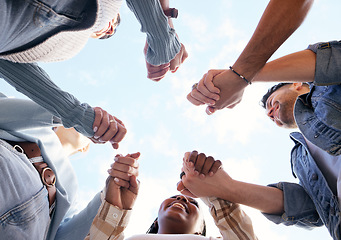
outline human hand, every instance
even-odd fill
[[[93,125],[94,132],[94,136],[90,138],[94,143],[100,143],[102,144],[108,141],[111,143],[114,149],[118,149],[119,145],[119,143],[124,137],[127,131],[122,121],[111,115],[101,108],[100,107],[96,107],[94,108],[95,114],[95,119]]]
[[[137,152],[138,153],[129,154],[124,157],[121,155],[116,155],[115,162],[111,165],[111,169],[108,170],[109,176],[106,181],[106,193],[105,200],[111,204],[116,206],[122,209],[131,209],[133,206],[137,197],[138,192],[139,188],[139,183],[137,179],[138,173],[138,169],[139,165],[137,161],[141,153]]]
[[[175,57],[175,58],[170,61],[170,63],[163,64],[156,66],[151,64],[146,61],[147,73],[147,78],[148,78],[154,81],[160,81],[166,74],[169,70],[173,73],[175,73],[179,67],[184,61],[188,56],[188,54],[183,44],[181,44],[181,48],[179,52]],[[146,42],[144,49],[145,56],[148,48],[148,43]]]
[[[206,113],[210,115],[217,110],[225,108],[232,108],[241,102],[244,90],[247,85],[243,80],[230,70],[209,70],[203,77],[195,88],[192,89],[191,93],[188,94],[187,99],[193,104],[198,106],[199,105],[207,104]]]
[[[230,190],[230,185],[233,185],[233,180],[225,171],[220,168],[220,160],[216,165],[212,164],[216,169],[216,173],[211,176],[200,177],[198,172],[195,167],[195,165],[191,159],[194,159],[194,156],[201,156],[198,158],[204,158],[205,155],[200,154],[198,155],[195,151],[191,153],[187,152],[184,157],[183,162],[183,166],[182,170],[186,173],[182,176],[181,182],[179,182],[177,188],[182,194],[187,195],[193,197],[209,197],[213,196],[218,197],[223,197],[222,193]]]
[[[203,153],[198,154],[198,152],[194,150],[189,155],[188,159],[186,158],[182,159],[192,168],[193,166],[195,170],[195,175],[199,176],[201,178],[205,178],[206,175],[211,176],[213,176],[217,171],[219,169],[223,166],[220,160],[216,160],[211,156],[205,157],[207,156]]]

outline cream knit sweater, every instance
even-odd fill
[[[0,56],[0,58],[14,62],[25,63],[62,61],[74,57],[84,47],[92,33],[98,31],[107,26],[110,21],[116,16],[122,4],[122,0],[97,0],[97,12],[96,19],[92,27],[84,30],[76,31],[62,31],[52,36],[43,42],[29,49],[19,52]]]

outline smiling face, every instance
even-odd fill
[[[194,199],[181,195],[177,195],[163,201],[160,207],[158,215],[159,234],[192,234],[202,231],[200,230],[202,223],[203,219],[201,217],[200,211],[197,203]]]
[[[271,120],[275,122],[278,126],[286,128],[297,128],[297,126],[294,117],[294,108],[297,97],[302,94],[309,92],[309,88],[304,86],[300,83],[291,84],[285,85],[272,93],[268,98],[266,102],[266,106],[265,106],[267,113]]]

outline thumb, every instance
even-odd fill
[[[129,186],[130,184],[129,189],[130,191],[137,195],[139,187],[139,183],[140,184],[135,175],[132,175],[129,180]]]
[[[217,109],[211,106],[207,106],[206,111],[206,112],[208,115],[212,115]]]

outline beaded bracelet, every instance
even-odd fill
[[[232,67],[233,66],[228,67],[231,69],[233,73],[234,73],[241,78],[249,85],[251,85],[251,81],[247,80],[244,76],[236,72]]]

